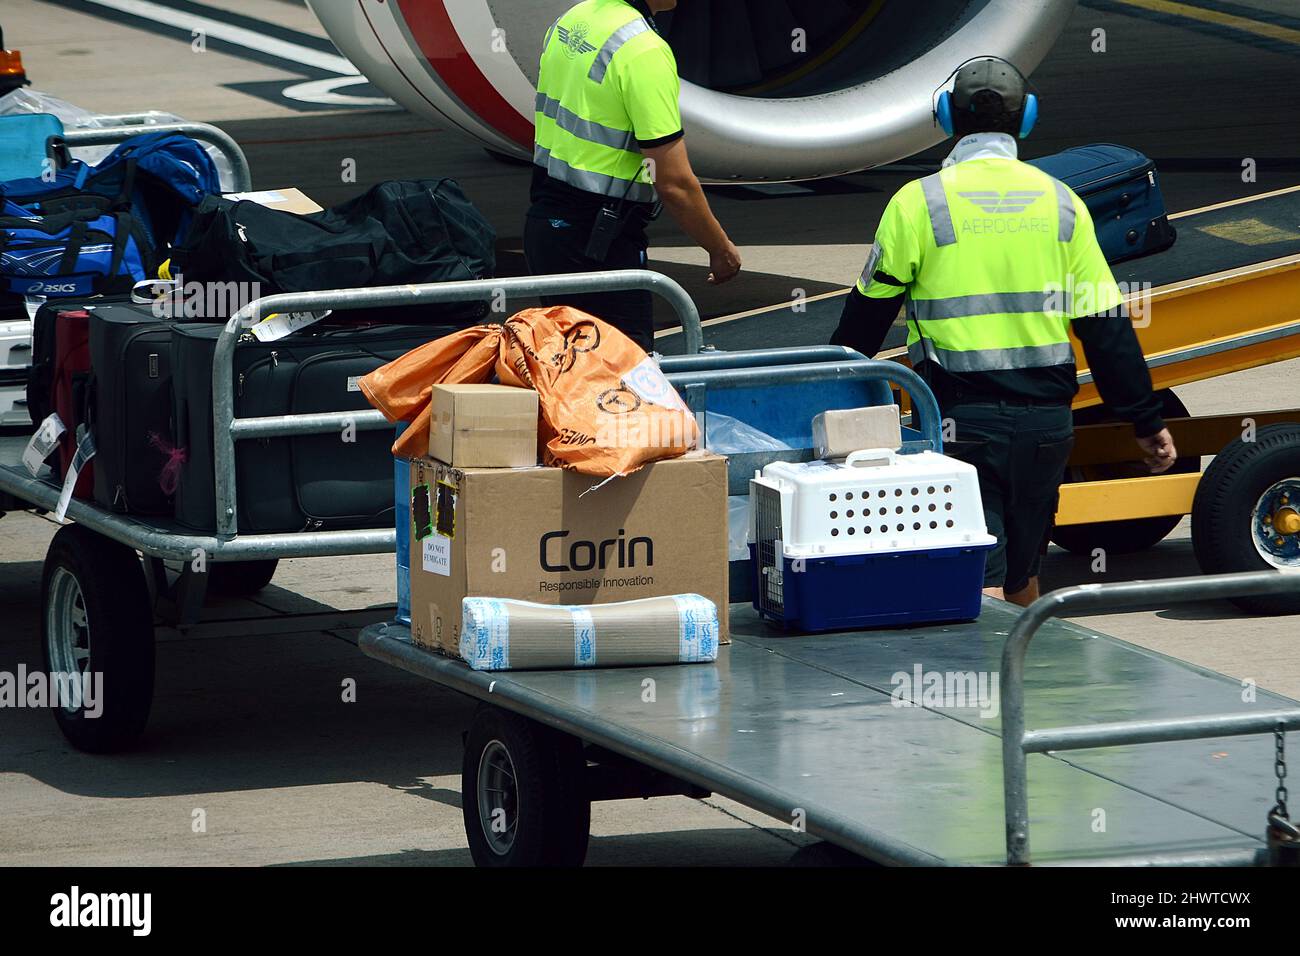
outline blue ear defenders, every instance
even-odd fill
[[[1037,95],[1033,93],[1026,93],[1022,115],[1022,120],[1018,135],[1022,139],[1028,137],[1036,124],[1039,108]]]
[[[952,92],[945,90],[939,95],[934,113],[940,127],[949,137],[953,136],[955,132],[952,114]]]
[[[938,124],[949,137],[955,134],[953,117],[952,92],[945,90],[938,97],[933,114]],[[1017,135],[1022,139],[1028,137],[1036,124],[1039,112],[1039,102],[1036,94],[1027,91],[1022,109],[1022,121]],[[967,60],[949,75],[949,79],[956,75],[971,60]],[[1014,69],[1014,65],[1007,63]]]

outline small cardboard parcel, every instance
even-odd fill
[[[531,389],[489,384],[434,384],[432,388],[430,402],[431,412],[429,454],[433,458],[456,467],[520,467],[538,464],[538,393]]]
[[[717,605],[721,640],[726,643],[728,587],[726,458],[705,452],[692,452],[685,456],[652,462],[630,475],[614,479],[583,495],[594,485],[592,477],[553,467],[458,469],[428,457],[411,461],[411,610],[415,643],[459,657],[462,601],[467,596],[497,597],[561,605],[597,604],[687,593],[701,594]]]

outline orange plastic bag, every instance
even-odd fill
[[[360,386],[368,401],[391,421],[409,421],[411,425],[393,446],[394,455],[413,459],[428,454],[431,386],[436,383],[485,383],[494,373],[501,384],[536,389],[540,405],[539,439],[544,463],[599,477],[630,474],[649,461],[680,456],[698,443],[698,429],[691,413],[648,355],[614,327],[575,308],[560,306],[520,311],[503,324],[472,327],[425,344],[360,379]]]

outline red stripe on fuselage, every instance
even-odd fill
[[[462,43],[446,10],[446,0],[393,0],[423,55],[434,70],[466,107],[503,135],[530,149],[534,142],[533,125],[510,104],[484,75]]]

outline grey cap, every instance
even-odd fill
[[[984,57],[970,62],[962,66],[957,73],[952,94],[954,110],[963,111],[969,110],[973,97],[978,93],[986,90],[995,93],[1001,97],[1003,108],[1007,113],[1014,113],[1023,108],[1027,91],[1025,79],[1006,61],[993,57]]]

